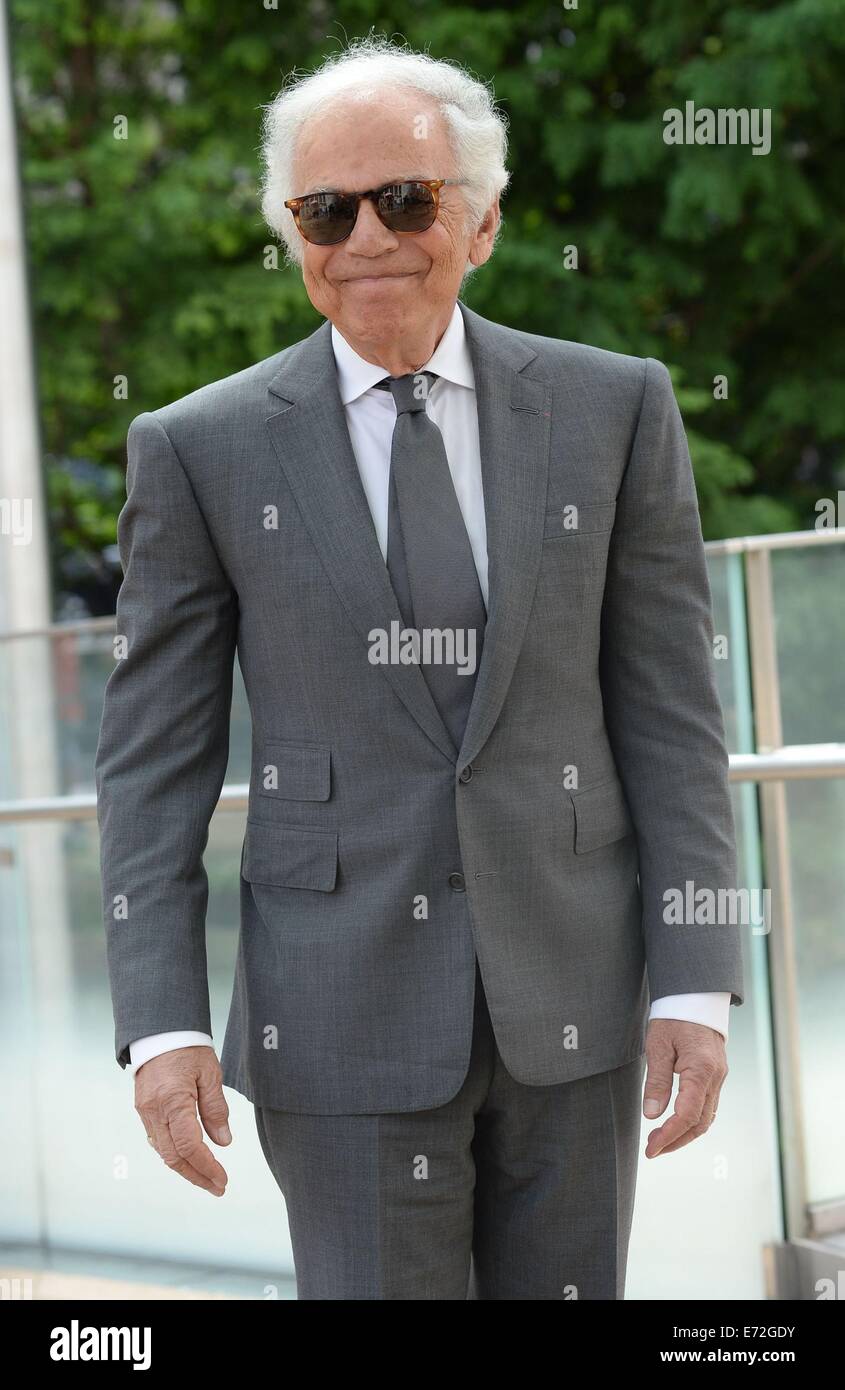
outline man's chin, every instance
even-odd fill
[[[408,290],[394,287],[387,291],[378,288],[369,294],[364,287],[355,286],[350,293],[344,293],[341,298],[343,316],[350,324],[354,324],[357,331],[382,338],[386,332],[397,330],[408,323],[411,303]],[[402,282],[406,286],[412,286],[418,281],[416,276]]]

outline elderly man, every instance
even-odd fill
[[[188,1180],[220,1196],[227,1175],[202,1138],[230,1143],[222,1081],[250,1098],[265,1156],[286,1200],[301,1299],[622,1299],[642,1115],[662,1115],[681,1074],[675,1109],[648,1138],[647,1156],[672,1153],[710,1128],[724,1077],[728,1006],[743,999],[737,927],[678,919],[665,909],[668,896],[734,887],[735,863],[723,730],[712,670],[710,605],[692,471],[666,368],[647,361],[498,326],[457,299],[464,279],[492,255],[506,180],[504,126],[485,87],[453,65],[367,39],[285,89],[266,112],[264,205],[324,322],[306,341],[131,423],[127,498],[118,529],[125,574],[117,615],[126,650],[108,682],[97,762],[105,915],[119,1064],[135,1070],[136,1106],[161,1159]],[[234,997],[219,1065],[211,1041],[204,938],[206,831],[226,772],[233,658],[237,649],[250,702],[254,749],[241,873],[241,930]]]

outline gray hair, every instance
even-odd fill
[[[397,44],[384,36],[371,36],[351,41],[348,47],[326,59],[312,74],[292,73],[272,103],[263,108],[261,209],[268,225],[284,245],[288,262],[302,266],[302,245],[291,213],[284,206],[284,201],[298,194],[291,184],[297,141],[303,126],[343,94],[355,88],[380,91],[403,86],[434,100],[444,119],[457,166],[457,177],[468,181],[462,192],[470,225],[478,227],[497,196],[505,190],[510,177],[505,165],[507,150],[506,118],[496,109],[491,90],[453,61],[439,60]],[[475,269],[468,263],[464,278]]]

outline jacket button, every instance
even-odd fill
[[[459,873],[451,873],[448,878],[449,886],[456,892],[462,892],[466,891],[465,884],[465,880],[463,874]]]
[[[470,764],[463,769],[459,775],[459,781],[462,783],[467,783],[471,780],[473,773],[472,765]]]

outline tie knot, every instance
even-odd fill
[[[391,391],[396,405],[397,415],[425,411],[425,405],[430,389],[437,377],[433,372],[422,371],[398,377],[389,377],[376,384],[378,388]]]

